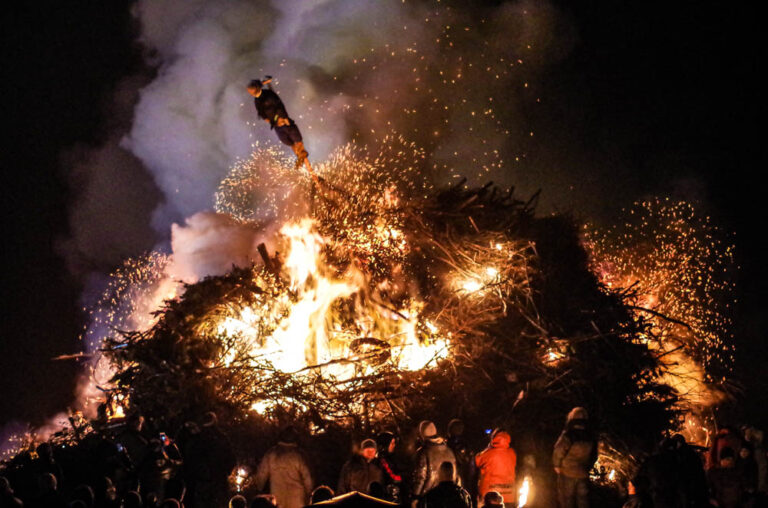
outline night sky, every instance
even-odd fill
[[[614,210],[638,198],[656,195],[694,199],[724,229],[734,232],[740,270],[736,322],[737,376],[746,393],[732,414],[735,419],[768,425],[764,408],[768,401],[766,321],[766,270],[763,250],[765,185],[757,182],[765,164],[764,101],[757,93],[759,68],[766,60],[755,14],[730,2],[686,1],[669,2],[561,1],[554,2],[576,29],[576,44],[567,57],[547,71],[540,95],[546,99],[530,122],[533,130],[546,132],[546,143],[573,155],[573,166],[608,164],[615,169],[607,187],[614,191],[576,199],[605,201],[604,210]],[[65,407],[72,399],[78,366],[71,362],[52,362],[51,357],[80,350],[77,337],[84,323],[79,301],[85,280],[69,271],[60,246],[68,234],[68,210],[73,202],[62,154],[76,146],[96,146],[103,141],[112,123],[106,107],[118,81],[137,72],[152,73],[144,67],[134,40],[136,32],[127,1],[93,2],[74,0],[66,2],[37,2],[15,7],[3,16],[3,116],[7,126],[3,145],[4,241],[3,290],[4,307],[0,363],[0,425],[13,420],[39,422]],[[568,211],[574,204],[564,203],[562,209]],[[611,217],[589,217],[604,222]]]

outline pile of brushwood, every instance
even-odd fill
[[[470,440],[483,447],[483,429],[503,426],[512,433],[519,454],[535,456],[540,466],[545,465],[568,411],[576,405],[588,408],[601,439],[603,453],[621,473],[630,474],[632,459],[651,449],[665,430],[675,426],[677,397],[673,389],[656,381],[660,367],[654,355],[640,338],[653,331],[628,306],[620,293],[601,286],[591,271],[574,220],[564,215],[535,216],[535,199],[519,200],[512,193],[489,186],[469,190],[459,185],[379,211],[330,202],[317,204],[318,230],[330,240],[325,257],[341,274],[357,246],[345,244],[350,231],[368,231],[371,221],[390,221],[404,232],[409,250],[382,260],[353,254],[363,271],[370,265],[371,291],[355,298],[368,299],[392,313],[415,294],[424,304],[421,314],[450,335],[450,354],[423,371],[411,372],[396,369],[375,341],[364,342],[356,361],[376,368],[360,369],[360,375],[341,384],[310,367],[298,373],[282,373],[263,358],[252,358],[249,351],[238,347],[237,337],[221,336],[214,319],[246,305],[268,306],[291,292],[272,263],[259,263],[186,286],[177,298],[167,302],[150,330],[119,332],[105,344],[104,353],[116,368],[113,396],[127,399],[131,410],[141,412],[159,428],[176,429],[212,410],[241,450],[252,459],[268,445],[276,429],[290,421],[314,437],[325,464],[341,463],[348,451],[330,438],[364,436],[385,428],[404,434],[422,419],[434,419],[442,427],[454,417],[464,420]],[[456,280],[475,276],[491,264],[498,271],[475,292],[457,290]],[[323,222],[323,207],[335,209],[334,222]],[[340,230],[338,210],[350,210]],[[251,409],[270,401],[268,413]],[[274,323],[258,323],[266,336]],[[387,278],[399,283],[381,285]],[[409,289],[383,291],[381,287]]]
[[[618,465],[652,447],[664,430],[675,426],[677,398],[673,389],[656,381],[660,365],[640,338],[653,331],[623,302],[621,294],[601,286],[591,271],[574,220],[562,215],[534,216],[535,199],[522,201],[492,186],[468,190],[459,185],[387,211],[405,232],[410,251],[396,260],[397,270],[384,259],[376,259],[372,285],[388,277],[406,277],[425,303],[424,312],[442,329],[451,331],[451,354],[423,372],[401,372],[385,361],[375,347],[353,361],[376,361],[377,367],[341,384],[311,368],[294,375],[274,369],[266,359],[248,357],[230,337],[220,337],[215,327],[206,326],[235,303],[239,306],[267,302],[289,290],[279,276],[259,264],[186,286],[181,296],[165,303],[156,325],[146,331],[125,332],[111,339],[104,351],[118,369],[115,392],[129,397],[131,408],[174,428],[210,409],[236,434],[245,426],[265,431],[290,421],[316,433],[346,428],[360,435],[384,428],[401,429],[427,417],[443,424],[453,418],[462,418],[472,433],[500,425],[512,431],[522,451],[546,458],[570,408],[581,404],[590,410],[607,454],[620,457]],[[475,294],[463,294],[450,281],[483,269],[490,262],[501,272]],[[408,295],[393,293],[368,295],[385,308],[396,309]],[[342,237],[325,255],[343,271],[345,245]],[[320,232],[331,238],[347,233],[320,221]],[[268,416],[257,415],[250,409],[265,401],[274,402]],[[375,214],[356,213],[346,224],[353,229]],[[226,366],[218,359],[228,355]]]

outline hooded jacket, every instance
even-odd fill
[[[554,467],[559,469],[562,475],[570,478],[579,479],[588,478],[589,472],[597,457],[597,443],[588,430],[587,419],[587,412],[582,408],[574,408],[568,415],[565,428],[558,439],[554,447],[552,459]]]
[[[437,437],[433,437],[428,439],[417,453],[416,462],[412,480],[412,494],[416,497],[420,497],[439,484],[439,471],[440,465],[444,462],[448,462],[452,463],[456,472],[456,459],[454,453],[447,445],[444,439]],[[458,475],[453,479],[460,483]]]
[[[274,495],[280,508],[301,508],[307,504],[313,487],[311,474],[306,460],[303,454],[296,444],[280,442],[265,453],[259,465],[256,476],[256,487],[262,492],[269,481],[270,493]]]
[[[511,437],[507,432],[501,431],[494,435],[489,446],[475,457],[475,463],[478,469],[479,478],[478,483],[478,494],[481,498],[489,491],[493,490],[499,492],[503,497],[505,503],[512,503],[516,501],[515,489],[516,453],[510,446]]]

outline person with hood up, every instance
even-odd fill
[[[439,467],[445,462],[451,463],[454,469],[455,481],[460,484],[460,480],[456,473],[456,459],[453,452],[442,437],[438,436],[435,424],[430,421],[422,421],[419,426],[422,444],[417,453],[412,479],[412,506],[417,506],[418,502],[425,494],[439,483]]]
[[[256,79],[250,81],[247,87],[249,94],[253,96],[258,116],[268,123],[275,132],[282,143],[291,147],[297,157],[296,168],[298,169],[301,165],[306,164],[308,170],[314,178],[314,173],[308,161],[308,153],[304,147],[302,135],[297,125],[289,116],[281,99],[271,88],[272,77],[268,77],[263,81]],[[269,85],[268,89],[263,87]]]
[[[472,508],[472,501],[468,492],[463,488],[456,484],[454,480],[457,476],[452,463],[448,462],[443,462],[439,468],[439,481],[438,485],[431,489],[422,499],[421,508]]]
[[[498,491],[506,504],[514,503],[516,499],[515,481],[517,456],[514,449],[510,447],[511,438],[508,433],[497,428],[491,435],[491,439],[487,448],[475,457],[475,463],[478,473],[478,497],[483,498],[488,491]]]
[[[588,508],[589,478],[589,472],[597,458],[597,443],[588,426],[588,414],[585,408],[577,407],[569,412],[564,430],[559,437],[554,447],[552,459],[555,472],[558,476],[557,481],[557,489],[560,508],[571,508],[575,505],[579,508]]]
[[[384,431],[378,434],[376,439],[378,454],[375,460],[383,472],[383,485],[387,495],[387,499],[396,503],[400,503],[402,496],[402,477],[397,462],[394,457],[394,453],[396,445],[396,439],[393,433]]]
[[[281,432],[278,443],[266,452],[259,465],[255,479],[256,488],[263,492],[269,483],[269,491],[275,498],[280,508],[300,508],[306,505],[312,492],[313,482],[307,460],[298,445],[298,434],[294,427],[288,426]]]
[[[465,425],[460,419],[453,419],[448,423],[447,432],[448,436],[447,440],[447,444],[453,451],[457,461],[457,472],[461,479],[461,483],[470,491],[470,485],[474,476],[474,455],[464,438]]]
[[[384,479],[382,470],[374,460],[377,453],[376,444],[373,439],[365,439],[362,442],[358,451],[343,466],[341,472],[337,491],[337,495],[341,495],[346,493],[355,491],[367,494],[370,494],[370,485],[375,482],[383,484]]]

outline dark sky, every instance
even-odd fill
[[[763,249],[765,187],[756,179],[766,161],[763,134],[764,103],[758,92],[757,68],[766,60],[755,14],[725,1],[630,2],[561,0],[554,2],[571,19],[579,39],[566,60],[549,70],[541,94],[545,99],[531,130],[546,131],[548,143],[575,154],[573,164],[586,169],[596,159],[620,168],[592,199],[605,202],[604,210],[613,210],[645,195],[669,195],[698,199],[715,221],[736,234],[740,271],[737,316],[738,375],[746,390],[740,418],[765,420],[768,386],[763,364],[768,357],[766,330],[766,272]],[[0,425],[10,420],[37,421],[66,407],[72,396],[77,365],[49,360],[53,356],[78,350],[77,336],[83,323],[78,302],[82,282],[69,275],[56,246],[67,235],[68,185],[60,154],[77,143],[99,144],[109,125],[104,106],[119,79],[134,73],[142,66],[134,44],[128,1],[101,2],[74,0],[63,2],[33,2],[3,16],[3,117],[9,128],[3,143],[4,242],[2,347],[0,357]]]

